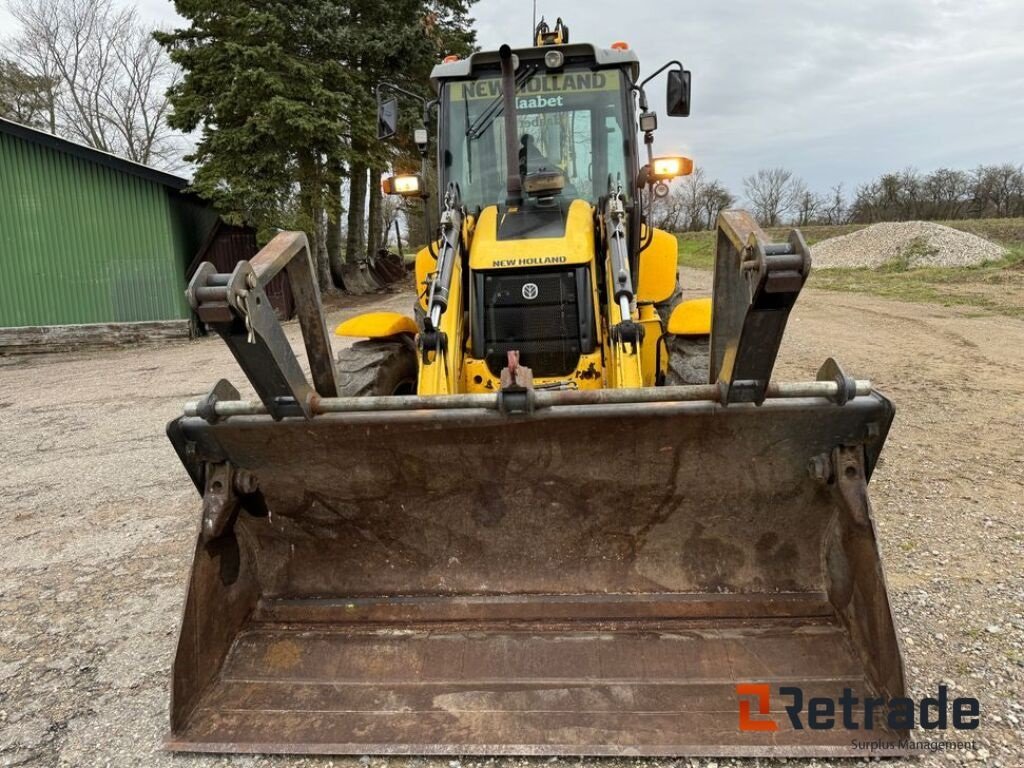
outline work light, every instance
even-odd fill
[[[421,178],[417,175],[410,174],[408,175],[397,175],[384,178],[381,183],[382,192],[387,195],[399,195],[405,197],[413,197],[420,196],[422,188],[422,183]]]

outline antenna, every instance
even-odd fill
[[[533,0],[533,26],[531,32],[531,44],[535,44],[536,33],[537,25],[537,0]]]

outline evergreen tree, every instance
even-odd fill
[[[188,28],[154,34],[186,74],[170,93],[173,109],[170,124],[185,131],[201,131],[196,150],[187,158],[198,165],[192,187],[233,220],[250,222],[266,235],[274,227],[301,226],[311,238],[322,290],[331,286],[326,247],[338,241],[337,233],[323,226],[338,226],[340,181],[350,171],[384,165],[384,151],[375,141],[373,86],[378,78],[408,80],[428,70],[442,46],[458,40],[465,51],[474,39],[465,14],[471,0],[399,0],[382,4],[376,0],[291,0],[174,0],[177,12],[189,22]],[[297,202],[297,220],[287,218]]]
[[[0,58],[0,116],[27,125],[44,129],[50,127],[53,108],[54,81],[45,77],[28,73],[14,61]]]
[[[346,148],[340,138],[346,128],[342,117],[350,107],[353,81],[338,54],[345,22],[345,6],[319,0],[276,2],[267,0],[175,0],[176,11],[190,22],[189,28],[154,34],[186,75],[170,92],[173,109],[169,122],[184,131],[202,131],[194,152],[187,158],[198,165],[192,187],[218,207],[229,219],[251,222],[265,233],[272,227],[293,223],[280,220],[294,194],[299,193],[299,222],[309,235],[314,252],[318,255],[319,218],[324,207],[329,204],[333,170],[346,160]],[[317,264],[322,288],[328,288],[322,263]]]

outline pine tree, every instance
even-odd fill
[[[337,228],[341,210],[340,184],[345,173],[363,167],[364,190],[366,168],[384,166],[388,149],[376,142],[373,88],[378,79],[424,80],[441,47],[451,45],[466,52],[474,39],[465,15],[471,0],[351,0],[336,2],[326,0],[175,0],[176,11],[189,22],[189,27],[154,35],[185,73],[171,92],[171,126],[201,133],[194,152],[187,158],[198,166],[192,187],[219,208],[230,220],[252,223],[266,236],[275,227],[300,226],[308,233],[316,258],[318,275],[323,291],[332,286],[327,247],[337,248]],[[363,209],[358,208],[357,227],[363,232]]]
[[[344,5],[324,0],[294,0],[287,2],[228,0],[175,0],[176,11],[191,23],[188,28],[154,35],[186,74],[172,92],[171,126],[187,131],[201,130],[199,141],[188,159],[198,165],[192,187],[217,206],[228,219],[251,223],[266,234],[272,228],[294,223],[282,220],[297,192],[300,224],[307,232],[318,256],[319,222],[325,207],[338,204],[329,191],[337,187],[336,169],[347,161],[347,147],[340,137],[348,130],[343,117],[351,108],[355,84],[339,54],[347,25]],[[331,285],[322,259],[317,259],[321,288]]]
[[[52,125],[54,81],[46,77],[30,74],[15,62],[0,57],[0,116],[26,125],[47,129]]]

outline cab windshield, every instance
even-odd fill
[[[566,179],[562,194],[569,199],[580,198],[593,202],[620,183],[626,191],[628,145],[626,141],[623,75],[617,70],[568,69],[560,74],[547,74],[543,68],[525,61],[517,75],[517,138],[521,176],[543,170],[560,170]],[[460,184],[463,202],[470,208],[504,202],[506,193],[505,124],[501,101],[500,77],[496,74],[469,81],[449,82],[444,90],[442,107],[445,111],[447,138],[442,171],[446,182],[455,181]]]

